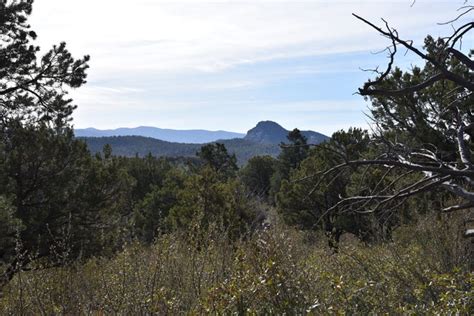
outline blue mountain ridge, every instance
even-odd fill
[[[163,129],[155,127],[142,126],[134,128],[121,128],[105,130],[101,130],[93,128],[79,129],[75,129],[75,133],[76,137],[100,137],[123,136],[139,136],[148,137],[170,142],[185,143],[193,143],[195,144],[212,142],[221,139],[243,138],[245,134],[223,131],[193,130],[185,130]]]
[[[101,137],[124,136],[140,136],[152,138],[175,143],[202,144],[222,140],[226,140],[238,138],[242,138],[248,141],[264,144],[279,144],[287,141],[287,135],[290,132],[277,123],[270,121],[261,121],[255,127],[251,129],[245,134],[225,131],[193,130],[183,130],[165,129],[154,127],[142,126],[134,128],[122,128],[103,130],[93,128],[79,129],[74,130],[76,137]],[[319,143],[328,139],[328,137],[320,133],[312,131],[302,131],[302,134],[308,139],[308,143],[315,144]]]

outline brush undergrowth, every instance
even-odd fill
[[[203,231],[198,227],[189,231],[162,235],[149,247],[132,242],[113,258],[97,258],[63,267],[40,269],[33,265],[30,271],[21,272],[4,288],[0,302],[0,314],[31,315],[77,314],[92,315],[117,314],[137,315],[152,314],[331,314],[468,314],[474,310],[474,275],[466,269],[465,243],[454,228],[446,227],[446,222],[434,219],[414,226],[400,228],[396,233],[393,242],[371,245],[364,245],[349,237],[345,238],[337,252],[328,248],[323,237],[276,225],[267,230],[257,232],[238,241],[229,241],[224,230],[214,227]]]

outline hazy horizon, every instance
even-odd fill
[[[90,129],[94,129],[98,130],[103,131],[115,130],[123,128],[129,129],[146,128],[152,128],[165,129],[181,131],[198,131],[221,132],[227,132],[245,135],[249,130],[255,127],[259,123],[263,121],[259,121],[254,123],[254,124],[244,131],[239,131],[219,129],[193,128],[163,128],[159,126],[142,125],[134,126],[122,126],[111,128],[98,128],[93,126],[85,127],[74,127],[74,129],[85,130]],[[276,123],[282,127],[287,130],[292,130],[299,127],[295,126],[291,127],[292,126],[285,126],[277,122],[273,121],[272,122]],[[319,132],[316,130],[310,130],[312,131]],[[270,121],[272,120],[264,120],[266,121]],[[329,134],[325,136],[330,136]]]

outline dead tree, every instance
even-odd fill
[[[435,190],[444,191],[453,196],[454,203],[442,207],[443,213],[474,208],[474,162],[473,158],[474,140],[474,62],[471,58],[472,52],[468,52],[462,47],[463,43],[472,46],[472,31],[474,27],[472,20],[455,27],[449,37],[437,39],[426,37],[424,49],[414,45],[413,41],[404,39],[384,19],[382,28],[355,14],[353,15],[392,43],[386,49],[389,60],[384,71],[375,68],[376,78],[365,83],[358,93],[378,106],[376,115],[383,115],[387,122],[381,122],[375,119],[373,138],[381,150],[378,155],[370,159],[348,160],[330,169],[313,176],[323,179],[332,177],[345,168],[350,168],[354,170],[377,168],[385,170],[382,177],[391,180],[389,185],[371,188],[370,192],[354,196],[343,197],[327,211],[347,211],[365,213],[394,210],[408,199],[417,195]],[[425,63],[424,69],[413,67],[410,71],[404,72],[394,66],[399,52],[416,55]],[[474,6],[467,5],[461,8],[458,17],[445,24],[458,23],[474,12]],[[409,113],[404,117],[399,116],[397,108],[401,102],[405,102]],[[397,132],[404,136],[398,139]],[[430,142],[430,137],[437,140]]]

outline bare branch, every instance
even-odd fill
[[[450,24],[457,21],[462,17],[470,12],[474,10],[474,6],[464,6],[460,8],[459,7],[458,11],[464,10],[466,10],[458,15],[458,16],[451,20],[444,22],[438,23],[438,25],[445,25]]]
[[[399,44],[403,45],[405,47],[409,50],[413,52],[421,58],[426,60],[438,67],[443,68],[441,64],[440,64],[434,59],[426,55],[406,41],[400,39],[397,35],[392,32],[387,32],[365,19],[353,13],[352,15],[370,26],[376,30],[383,35]]]
[[[464,78],[448,70],[444,64],[414,47],[412,42],[400,39],[396,31],[389,28],[387,22],[384,21],[389,31],[386,31],[365,19],[353,13],[353,16],[367,24],[381,34],[390,39],[395,47],[399,44],[405,47],[416,55],[430,63],[438,70],[439,73],[429,78],[420,84],[410,87],[398,90],[393,90],[373,89],[372,87],[381,82],[388,74],[384,74],[375,81],[366,83],[363,88],[359,89],[359,94],[366,96],[375,95],[398,96],[413,93],[421,90],[429,86],[438,81],[445,80],[449,80],[471,91],[474,91],[474,83],[470,80]],[[455,42],[468,32],[471,28],[469,24],[460,28],[466,28],[451,40]],[[470,64],[467,60],[455,52],[450,50],[451,54],[456,54],[457,58],[461,58],[462,62],[465,63]],[[390,60],[387,69],[389,72],[392,66],[394,56],[390,56]]]
[[[371,87],[375,81],[367,84],[362,88],[359,89],[359,93],[364,96],[378,95],[391,96],[400,96],[409,94],[417,92],[430,86],[434,83],[443,79],[447,79],[445,75],[440,73],[431,77],[425,81],[417,85],[397,90],[372,89],[369,89],[370,85]]]
[[[474,202],[474,192],[467,191],[467,190],[456,184],[451,181],[442,184],[442,187],[456,195],[471,202]]]
[[[472,70],[474,70],[474,61],[473,61],[468,57],[459,51],[453,48],[448,48],[447,51],[448,52],[451,54],[462,63]],[[473,24],[474,26],[474,23]]]
[[[412,163],[408,161],[403,162],[395,160],[389,160],[380,159],[376,160],[355,160],[344,163],[336,166],[326,171],[324,174],[328,174],[340,168],[352,166],[354,167],[366,165],[393,166],[404,168],[408,170],[418,171],[423,172],[430,172],[437,173],[443,175],[448,175],[456,177],[466,177],[464,176],[473,177],[474,175],[474,170],[460,170],[443,167],[434,167]]]
[[[473,166],[471,160],[471,154],[469,149],[466,145],[464,137],[465,133],[465,127],[466,127],[462,121],[460,121],[459,124],[460,125],[458,129],[457,136],[459,155],[462,162],[468,169],[473,169]]]
[[[452,212],[466,209],[474,207],[474,203],[470,202],[468,203],[463,204],[459,205],[456,205],[446,208],[443,209],[443,212],[448,213]]]

